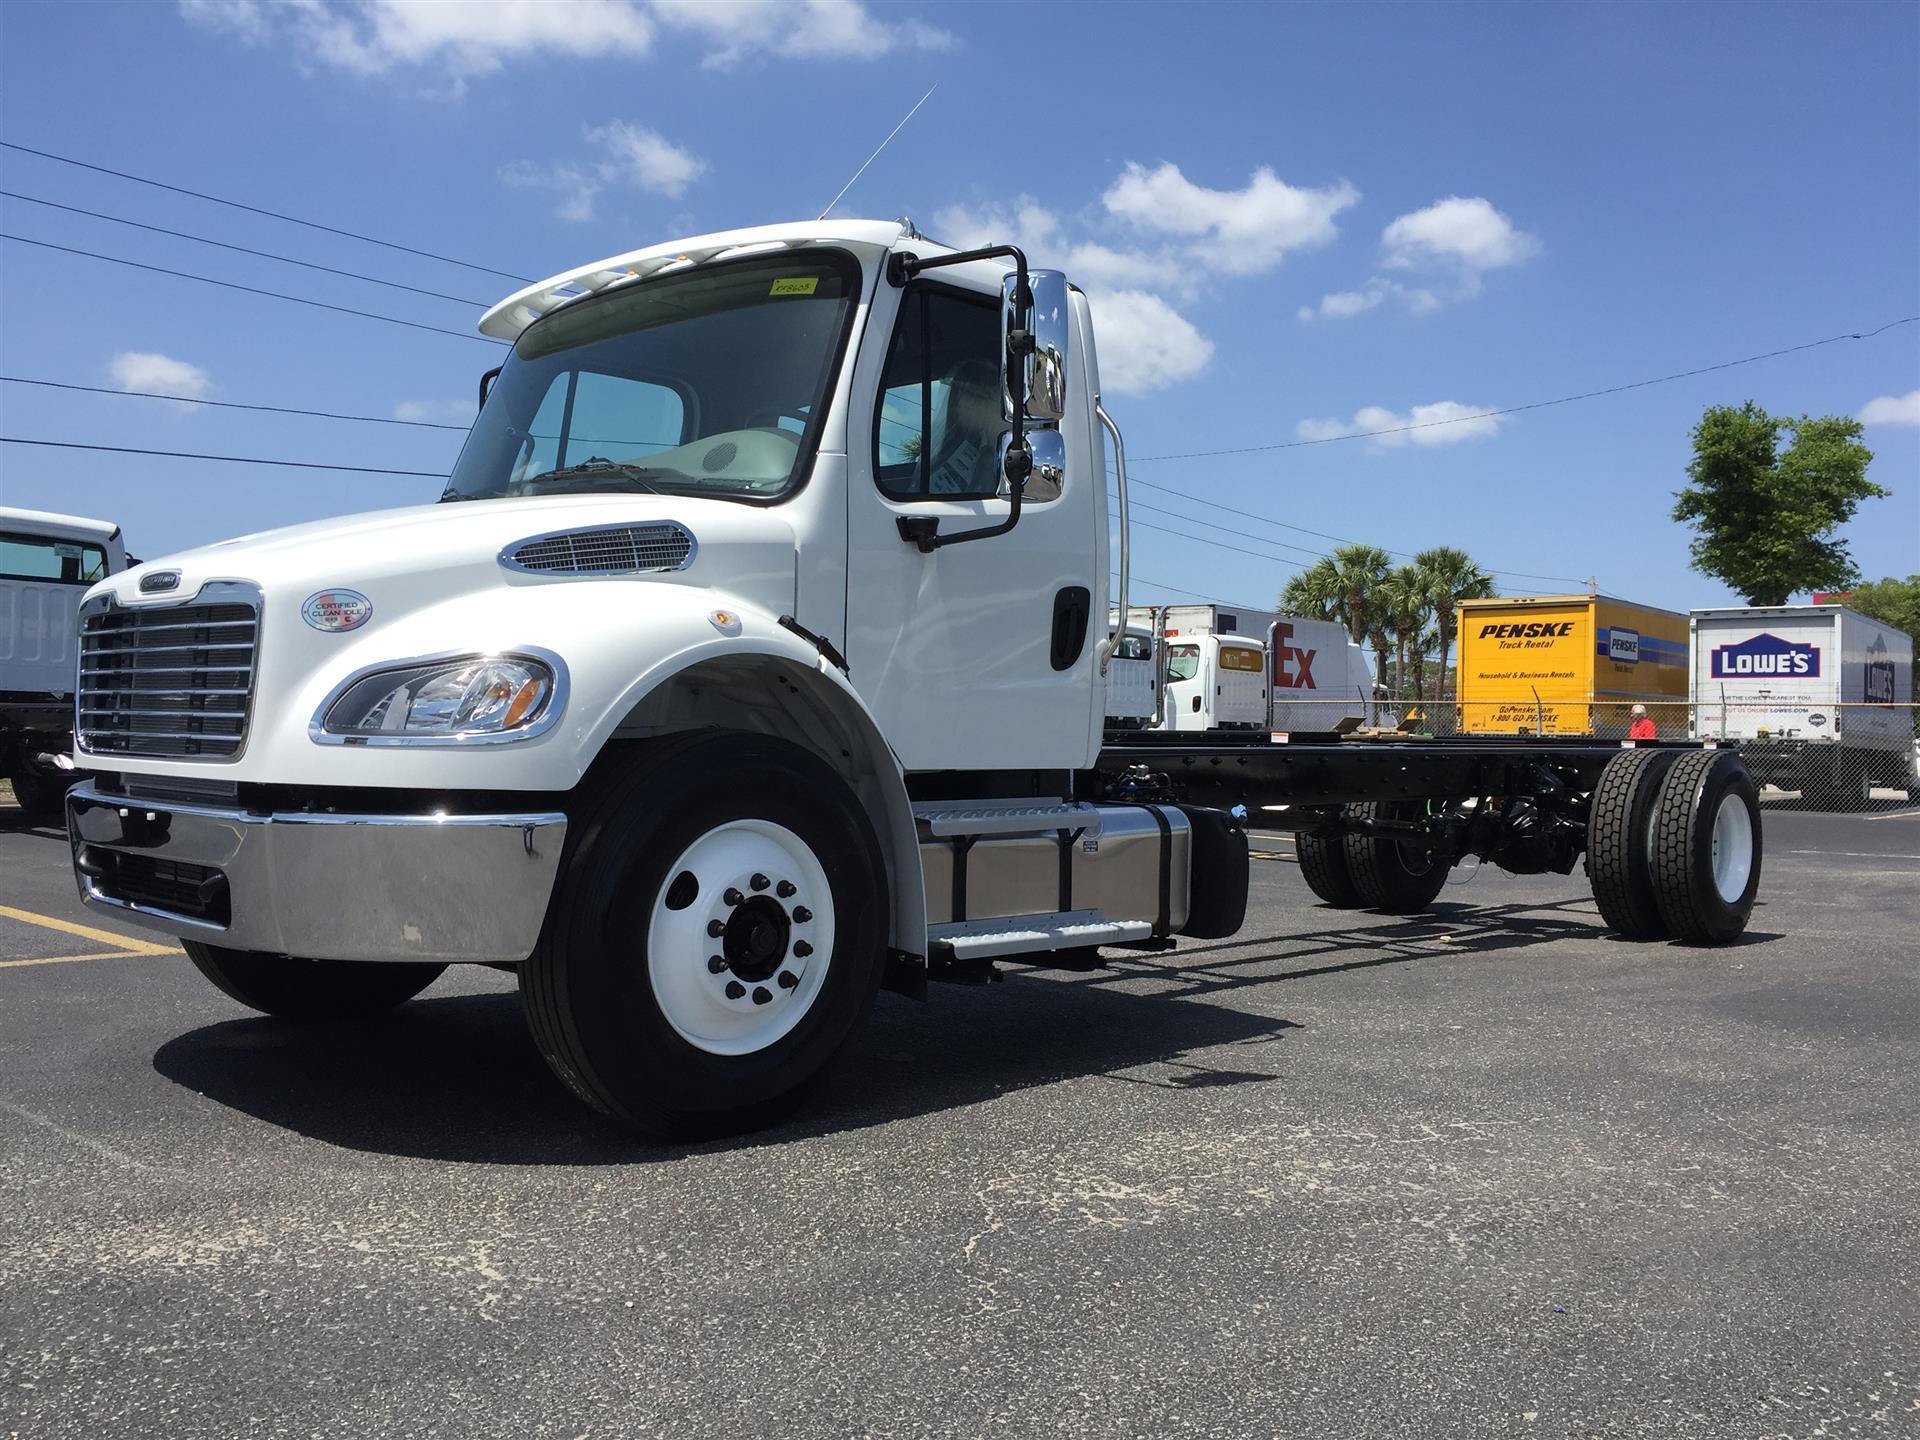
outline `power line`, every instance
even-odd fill
[[[146,185],[289,223],[524,283],[531,283],[531,278],[344,229],[254,206],[26,146],[0,140],[0,147]]]
[[[290,407],[222,401],[154,392],[116,389],[10,375],[0,375],[0,383],[12,383],[86,393],[156,399],[194,405],[367,423],[434,429],[467,433],[471,426],[465,425],[354,414]]]
[[[347,271],[275,253],[255,249],[104,213],[63,204],[11,191],[0,190],[0,197],[12,199],[224,249],[429,297],[484,309],[491,303],[454,296],[355,272]]]
[[[1473,414],[1403,426],[1311,439],[1207,451],[1141,457],[1136,463],[1182,459],[1207,458],[1275,451],[1392,435],[1520,413],[1605,396],[1733,368],[1849,340],[1865,340],[1902,325],[1920,323],[1920,314],[1891,321],[1867,332],[1849,332],[1730,361],[1542,401],[1477,412]]]
[[[387,475],[447,480],[448,476],[442,473],[262,458],[66,442],[26,437],[0,436],[0,443],[174,458],[190,458],[195,460],[275,466],[355,473]]]
[[[410,328],[504,347],[506,343],[484,336],[384,315],[191,273],[174,270],[127,259],[32,239],[0,231],[0,239],[191,280],[207,284]]]

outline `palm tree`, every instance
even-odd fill
[[[1375,655],[1375,684],[1385,681],[1387,640],[1380,586],[1392,567],[1391,556],[1379,547],[1361,544],[1349,544],[1340,547],[1330,557],[1344,607],[1344,620],[1354,644],[1371,645]]]
[[[1316,619],[1344,622],[1343,614],[1345,599],[1337,569],[1329,558],[1322,558],[1312,566],[1292,577],[1286,584],[1278,599],[1279,608],[1284,614]]]
[[[1425,572],[1415,565],[1401,565],[1386,576],[1379,588],[1383,623],[1394,639],[1396,654],[1394,689],[1399,698],[1407,698],[1407,674],[1409,654],[1426,622],[1432,601]]]
[[[1435,547],[1415,555],[1414,564],[1425,574],[1438,633],[1443,691],[1452,645],[1457,633],[1456,606],[1461,599],[1486,598],[1494,594],[1493,578],[1462,550],[1452,547]]]

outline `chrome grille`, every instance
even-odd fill
[[[695,545],[691,533],[673,521],[644,524],[600,527],[537,536],[508,547],[501,555],[503,565],[531,573],[604,575],[681,569],[690,563]]]
[[[82,617],[76,733],[80,747],[89,753],[224,759],[236,757],[244,745],[254,677],[259,608],[250,603],[234,602],[132,609],[114,607]]]

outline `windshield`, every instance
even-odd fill
[[[1199,650],[1197,645],[1188,644],[1169,647],[1167,654],[1167,678],[1172,681],[1182,681],[1194,678],[1197,673],[1199,664]]]
[[[657,491],[765,498],[780,495],[796,483],[817,439],[816,433],[857,293],[859,272],[850,258],[837,252],[788,253],[673,273],[567,306],[524,331],[489,393],[442,499],[463,500],[581,492]]]

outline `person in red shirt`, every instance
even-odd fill
[[[1633,740],[1653,740],[1657,738],[1657,728],[1655,723],[1648,715],[1644,704],[1635,703],[1631,708],[1632,720],[1628,737]]]

